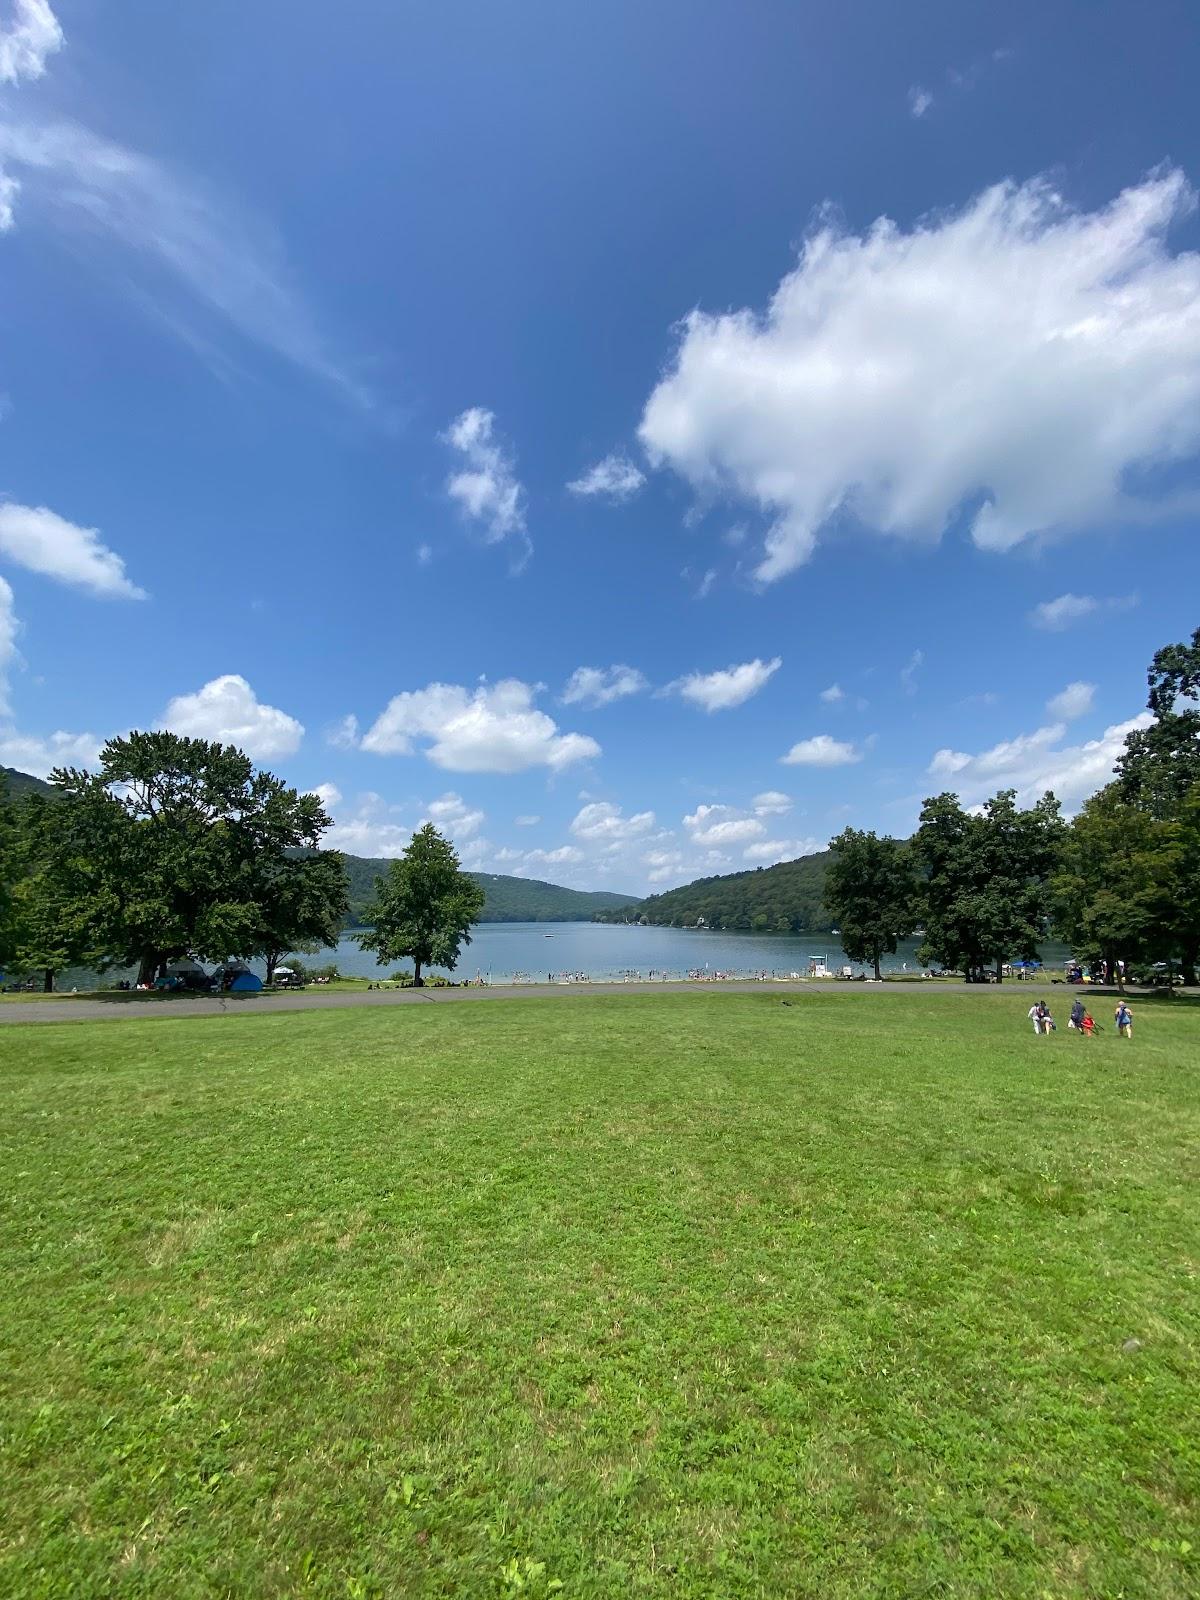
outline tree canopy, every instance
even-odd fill
[[[919,901],[911,853],[901,841],[848,827],[831,842],[831,859],[825,883],[825,903],[837,923],[842,948],[851,959],[871,963],[877,980],[881,975],[880,960],[883,953],[894,953],[900,939],[909,936],[919,917]]]
[[[421,987],[423,968],[433,965],[454,968],[463,943],[470,944],[470,927],[478,921],[484,905],[484,891],[462,868],[452,844],[429,822],[414,835],[401,858],[395,860],[377,886],[376,898],[363,912],[370,926],[355,936],[363,949],[374,951],[380,965],[410,958],[414,964],[414,984]]]

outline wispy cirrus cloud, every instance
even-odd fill
[[[192,348],[202,355],[211,343],[196,318],[202,313],[260,348],[327,384],[355,407],[370,408],[373,398],[333,348],[297,284],[281,240],[261,218],[157,160],[99,136],[77,123],[1,120],[0,125],[0,168],[11,183],[19,174],[21,203],[18,216],[87,248],[91,265],[97,262],[96,246],[104,245],[120,253],[121,280]],[[14,195],[0,192],[0,224],[5,206],[12,217]]]
[[[576,479],[567,484],[568,491],[577,496],[588,497],[601,496],[616,501],[629,499],[640,490],[645,481],[645,475],[628,457],[618,452],[605,457]]]
[[[23,80],[34,80],[44,75],[47,59],[65,44],[64,31],[47,0],[14,0],[12,21],[0,28],[0,82],[16,84]]]

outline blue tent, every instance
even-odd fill
[[[238,973],[234,978],[229,986],[230,992],[240,993],[260,992],[263,987],[262,980],[250,971],[245,970]]]

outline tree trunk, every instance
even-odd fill
[[[874,953],[874,975],[876,981],[881,981],[881,976],[880,953],[877,947]]]
[[[418,959],[414,959],[414,987],[423,987],[423,979],[421,973],[421,961]]]
[[[1180,962],[1181,972],[1185,986],[1192,987],[1196,985],[1196,974],[1197,954],[1195,950],[1187,950],[1181,953]]]
[[[43,987],[43,993],[54,993],[54,987],[55,969],[48,968],[44,970]]]
[[[159,963],[157,951],[144,951],[140,959],[137,981],[138,986],[148,986],[152,984],[157,974],[157,970]]]
[[[273,984],[276,967],[279,961],[279,953],[273,952],[269,952],[266,957],[266,985],[270,986]]]
[[[995,976],[997,984],[1002,984],[1004,975],[1003,972],[1003,959],[997,956]]]

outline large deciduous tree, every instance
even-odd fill
[[[343,857],[338,852],[324,851],[299,857],[272,857],[263,863],[256,899],[260,914],[260,931],[256,939],[254,952],[265,959],[267,984],[273,983],[276,969],[285,954],[292,951],[313,952],[336,943],[350,910],[347,873]]]
[[[910,851],[901,841],[848,827],[830,843],[833,856],[826,878],[825,903],[839,930],[842,947],[852,960],[872,963],[876,979],[881,978],[881,956],[895,951],[899,940],[910,935],[917,919],[916,883]]]
[[[170,960],[190,953],[211,960],[257,953],[275,941],[287,943],[276,899],[279,886],[306,872],[305,853],[315,851],[329,820],[317,795],[299,793],[269,773],[256,771],[247,755],[231,746],[157,731],[111,740],[103,747],[98,773],[58,770],[52,779],[77,809],[91,840],[91,868],[99,902],[97,940],[110,964],[137,965],[140,982],[150,982]]]
[[[354,936],[364,949],[374,951],[381,966],[403,959],[413,960],[415,985],[422,986],[422,968],[432,965],[454,968],[462,945],[470,942],[470,929],[483,912],[484,890],[468,875],[461,871],[459,859],[451,843],[440,835],[431,822],[416,832],[402,857],[392,863],[387,873],[378,882],[374,900],[362,912],[368,927]]]
[[[1049,793],[1030,809],[1018,808],[1012,790],[999,792],[977,812],[965,811],[956,795],[945,793],[925,801],[913,847],[925,875],[923,957],[963,971],[966,981],[982,981],[985,969],[994,964],[997,981],[1002,979],[1004,961],[1012,956],[1035,959],[1046,928],[1049,906],[1048,882],[1058,862],[1064,833],[1058,802]]]
[[[1154,718],[1149,727],[1129,733],[1117,767],[1120,798],[1162,821],[1177,817],[1188,795],[1200,782],[1200,629],[1195,630],[1190,643],[1168,645],[1156,652],[1148,672],[1148,707]]]

